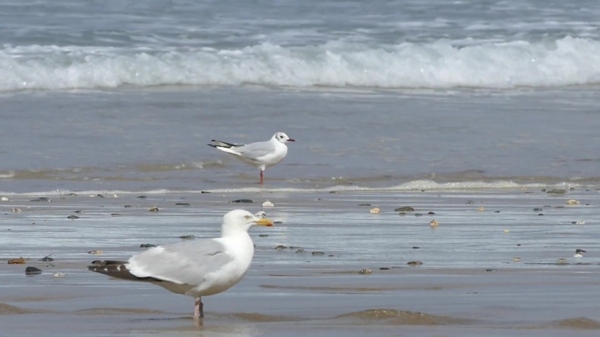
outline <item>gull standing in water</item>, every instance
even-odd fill
[[[95,261],[87,268],[92,271],[123,279],[137,281],[143,281],[159,285],[172,292],[195,297],[194,319],[204,317],[203,305],[201,297],[212,295],[225,291],[240,281],[250,266],[254,252],[254,245],[248,233],[249,228],[255,225],[272,226],[273,222],[267,218],[259,218],[247,211],[238,209],[228,212],[223,218],[220,238],[192,240],[155,247],[134,255],[127,261]]]
[[[260,184],[264,184],[264,172],[266,168],[277,164],[283,160],[287,154],[286,142],[295,142],[295,140],[289,137],[284,132],[278,132],[273,135],[271,139],[267,141],[244,144],[235,144],[217,140],[211,140],[212,143],[208,145],[226,153],[233,155],[244,163],[254,166],[260,169]]]

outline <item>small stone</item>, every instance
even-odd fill
[[[420,249],[420,247],[418,246],[413,246],[412,249]]]
[[[40,197],[35,199],[29,200],[32,202],[51,202],[51,199],[47,197]]]
[[[185,202],[179,202],[174,205],[176,206],[190,206],[190,204]]]
[[[371,211],[368,211],[372,214],[378,214],[380,213],[380,209],[376,207],[369,210]]]
[[[104,198],[105,197],[101,194],[97,194],[96,197],[100,198]]]
[[[262,203],[262,207],[274,207],[274,204],[271,202],[267,200],[268,201],[266,201]]]
[[[509,229],[505,229],[502,231],[506,234],[510,233],[510,230]]]
[[[52,276],[55,278],[62,278],[66,276],[67,275],[61,272],[55,272],[57,273],[53,273]]]
[[[75,210],[74,213],[81,214],[82,212],[82,210]]]
[[[486,269],[486,272],[496,272],[497,270],[498,269],[493,269],[489,268],[491,269]]]
[[[568,264],[568,263],[567,259],[563,258],[559,258],[556,263],[559,265],[564,265]]]
[[[579,220],[577,221],[573,221],[570,223],[577,225],[583,225],[587,222],[584,220]]]
[[[87,252],[88,254],[97,255],[102,255],[104,252],[101,250],[91,250]]]
[[[415,267],[413,266],[418,266],[423,265],[423,262],[419,261],[411,261],[407,262],[407,265],[411,266]]]
[[[574,206],[575,205],[580,205],[580,202],[578,200],[572,199],[567,201],[566,200],[566,205]]]
[[[277,250],[281,250],[289,248],[283,245],[277,245],[273,247],[273,249]]]
[[[42,270],[38,268],[29,266],[25,270],[25,274],[29,276],[36,275],[38,275],[42,273]]]
[[[365,274],[363,275],[370,274],[373,272],[370,269],[364,268],[366,269],[361,269],[359,272],[359,274]]]
[[[435,220],[431,220],[429,224],[429,226],[434,227],[438,227],[439,224],[437,220],[433,219]]]
[[[140,244],[140,248],[149,248],[156,247],[156,245],[152,244]]]
[[[270,235],[266,234],[259,234],[259,237],[267,237]]]
[[[53,257],[52,259],[49,255],[47,256],[46,256],[39,260],[39,261],[48,262],[54,261]]]
[[[563,194],[567,193],[567,190],[565,189],[553,189],[549,190],[545,193],[552,194]]]
[[[360,203],[362,204],[358,204],[358,206],[366,206],[368,207],[373,206],[369,203]]]
[[[417,217],[419,217],[423,216],[423,213],[415,213],[414,215]]]
[[[141,196],[137,196],[137,198],[141,199],[145,199],[148,197],[144,195],[139,195]]]
[[[478,211],[482,212],[485,211],[485,207],[482,206],[478,208]]]
[[[435,215],[435,212],[431,211],[426,214],[430,215]]]
[[[383,270],[390,270],[390,268],[388,267],[381,267],[378,269]]]
[[[540,212],[544,210],[541,208],[534,208],[533,211],[536,212]]]
[[[124,208],[130,208],[133,206],[131,205],[124,205]]]
[[[14,213],[20,213],[23,211],[19,208],[12,208],[11,212],[12,211]]]
[[[194,239],[196,237],[193,235],[183,235],[178,237],[181,239],[188,240]]]
[[[412,212],[416,210],[413,207],[409,206],[403,206],[405,207],[400,207],[395,209],[394,211],[399,212]]]
[[[254,202],[250,199],[239,199],[235,200],[229,202],[231,203],[252,203]]]
[[[267,215],[265,211],[260,211],[256,213],[255,212],[255,216],[260,219],[268,217],[267,216]]]
[[[74,215],[70,215],[66,218],[71,219],[79,219],[79,216]]]
[[[501,213],[499,212],[501,211],[498,210],[494,211],[494,213]]]
[[[325,253],[321,251],[314,251],[313,250],[312,255],[317,256],[321,256],[325,255]]]
[[[152,212],[159,212],[159,208],[155,206],[153,207],[152,207],[147,211]]]
[[[514,257],[513,256],[512,261],[517,262],[521,262],[522,260],[522,258],[520,257]]]
[[[24,264],[26,263],[26,259],[22,257],[19,258],[11,259],[8,260],[8,264]]]

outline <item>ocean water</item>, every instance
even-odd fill
[[[161,1],[70,1],[8,1],[0,4],[0,108],[3,145],[0,149],[0,193],[69,191],[227,190],[257,188],[258,171],[204,145],[212,139],[239,142],[266,140],[276,131],[284,131],[297,140],[283,163],[266,171],[267,189],[305,190],[340,187],[359,189],[385,188],[408,189],[455,188],[506,188],[524,184],[598,186],[598,149],[600,61],[600,29],[597,22],[600,6],[596,1],[561,2],[533,1],[308,1],[251,1],[241,5],[229,2]]]
[[[148,1],[0,1],[0,259],[28,257],[28,264],[44,269],[42,276],[24,277],[23,265],[0,264],[0,327],[16,335],[58,336],[155,335],[225,335],[348,336],[360,331],[365,335],[533,336],[598,335],[597,273],[599,263],[600,115],[600,4],[596,1],[489,0],[291,1]],[[180,240],[178,236],[215,237],[223,214],[235,207],[258,211],[267,199],[276,205],[266,213],[282,223],[272,228],[251,230],[257,250],[248,276],[230,291],[208,298],[206,326],[200,331],[190,328],[191,300],[149,285],[112,280],[84,269],[94,259],[123,259],[140,250],[140,243],[161,244]],[[237,143],[266,140],[279,130],[296,139],[283,162],[266,170],[264,187],[258,184],[259,171],[205,145],[214,139]],[[417,211],[402,216],[394,209],[412,205]],[[572,257],[577,247],[589,251],[583,259]],[[56,259],[52,266],[38,260],[48,254]],[[230,203],[239,198],[253,199],[253,204]],[[407,267],[407,261],[423,261],[420,267]],[[433,218],[441,223],[436,230],[428,225]],[[50,277],[56,271],[67,273],[65,278]],[[91,250],[103,250],[102,256],[87,254]],[[31,201],[48,196],[52,202]],[[279,244],[295,248],[272,249]],[[566,205],[573,198],[581,204]]]

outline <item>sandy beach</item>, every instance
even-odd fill
[[[283,334],[287,336],[397,335],[464,336],[533,336],[596,335],[600,326],[600,310],[593,294],[598,293],[597,270],[600,264],[597,190],[567,189],[563,195],[533,188],[516,190],[372,192],[341,191],[294,193],[271,191],[240,193],[165,193],[88,195],[79,193],[49,195],[47,202],[38,195],[14,195],[1,203],[0,325],[5,336],[141,336],[152,335],[185,336],[251,336]],[[193,298],[170,293],[154,285],[117,280],[87,271],[86,266],[95,259],[124,259],[142,249],[139,245],[178,242],[180,236],[217,237],[222,214],[238,207],[258,212],[264,200],[271,200],[276,207],[263,209],[278,224],[272,228],[252,228],[251,233],[256,246],[255,260],[243,281],[227,292],[204,298],[206,314],[199,327],[192,319]],[[40,267],[42,275],[25,276],[25,267]],[[582,258],[572,257],[577,247],[589,252]],[[27,258],[26,264],[8,264],[8,259]],[[416,209],[401,215],[394,209],[405,206]],[[251,199],[253,203],[231,203],[240,199]],[[433,218],[440,224],[435,228],[428,225]],[[577,200],[580,205],[567,205],[568,200]],[[38,261],[48,255],[54,261]],[[423,262],[415,266],[407,264],[412,261]]]

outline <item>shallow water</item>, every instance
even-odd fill
[[[280,333],[287,335],[340,335],[360,331],[376,336],[395,334],[445,334],[455,336],[493,335],[548,336],[564,334],[591,335],[600,327],[598,306],[591,295],[597,291],[596,272],[598,265],[598,193],[594,190],[573,189],[565,195],[552,195],[536,189],[496,191],[352,192],[324,193],[171,193],[140,195],[136,193],[104,196],[73,195],[53,196],[50,203],[33,202],[23,195],[2,203],[0,257],[6,259],[22,256],[30,259],[27,264],[44,269],[43,275],[25,277],[23,265],[0,265],[1,326],[8,331],[48,336],[147,335],[156,333],[249,336]],[[277,206],[266,210],[270,218],[282,222],[271,228],[251,229],[257,252],[252,267],[240,284],[221,294],[205,298],[206,317],[198,328],[190,317],[194,300],[151,285],[115,280],[84,269],[94,259],[123,259],[139,250],[142,243],[158,244],[179,241],[179,235],[216,236],[222,213],[239,206],[253,211],[260,209],[258,203],[268,199]],[[401,216],[394,209],[401,206],[413,206],[416,210]],[[36,260],[50,253],[54,259],[53,266]],[[589,251],[583,258],[573,258],[575,247]],[[233,204],[229,201],[241,198],[255,200],[253,204]],[[580,206],[565,206],[567,199],[579,199]],[[413,268],[406,263],[416,259],[424,264]],[[435,217],[440,226],[433,230],[428,224]],[[89,250],[103,250],[103,255],[88,255]],[[368,212],[373,206],[382,209],[378,215]],[[51,277],[57,270],[66,274],[64,278]],[[583,225],[570,224],[575,220],[587,220]],[[13,206],[21,209],[22,213],[11,213]],[[174,206],[178,202],[187,202],[191,206]],[[159,212],[147,212],[153,206],[159,207]],[[274,249],[278,244],[294,248]],[[361,269],[370,269],[371,273],[360,274]],[[76,213],[80,219],[65,218]],[[36,326],[25,323],[35,319]]]

